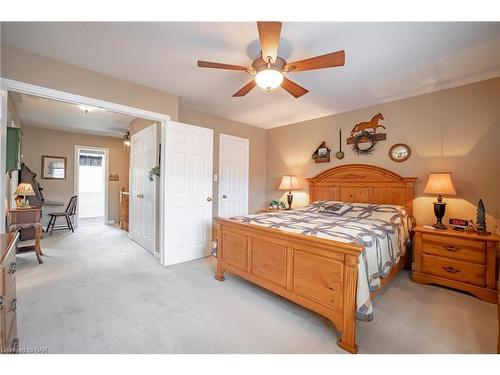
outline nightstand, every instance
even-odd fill
[[[414,239],[415,249],[415,268],[412,274],[412,280],[417,283],[428,284],[436,284],[468,292],[481,299],[491,303],[497,303],[496,270],[496,253],[500,238],[493,234],[484,236],[473,233],[458,231],[451,229],[436,230],[428,229],[422,226],[418,226],[414,229],[415,235]]]

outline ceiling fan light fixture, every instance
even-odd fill
[[[128,132],[124,135],[123,139],[124,139],[123,141],[125,146],[129,146],[131,145],[130,136],[130,132]]]
[[[272,68],[266,68],[258,71],[255,77],[255,80],[258,86],[264,89],[269,91],[281,85],[283,81],[283,74],[279,70]]]

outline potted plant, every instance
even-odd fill
[[[148,177],[150,182],[154,181],[154,176],[160,176],[160,167],[161,166],[157,165],[156,166],[150,169],[148,173]]]

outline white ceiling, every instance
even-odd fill
[[[233,94],[252,78],[245,72],[196,68],[197,59],[234,64],[249,65],[259,52],[256,23],[174,23],[2,23],[2,43],[126,80],[169,92],[178,96],[184,106],[264,128],[268,128],[332,114],[490,78],[500,76],[500,23],[309,23],[287,22],[283,24],[279,54],[290,62],[342,49],[346,51],[346,67],[304,72],[290,73],[289,77],[311,91],[297,100],[280,88],[269,93],[257,88],[242,98],[231,98]]]
[[[24,125],[52,129],[56,130],[116,137],[122,137],[130,128],[130,122],[135,118],[130,116],[99,109],[94,110],[87,113],[76,105],[40,97],[13,92],[11,93],[15,107],[21,120]]]

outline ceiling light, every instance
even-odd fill
[[[98,109],[99,108],[87,105],[78,105],[78,107],[82,110],[83,110],[87,115],[89,111],[90,112]]]
[[[271,68],[268,68],[258,71],[255,77],[255,80],[258,86],[269,91],[281,85],[283,78],[283,74],[279,71],[275,69]]]
[[[124,145],[129,146],[131,145],[130,137],[130,133],[128,132],[124,135],[123,139],[124,137]]]

